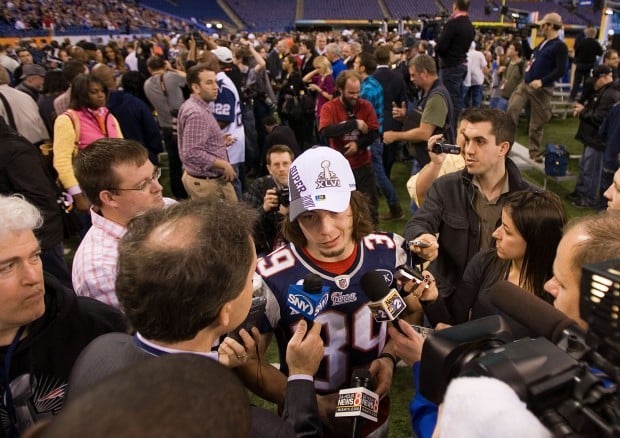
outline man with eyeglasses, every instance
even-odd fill
[[[158,181],[162,172],[148,160],[148,152],[142,145],[132,140],[105,138],[96,141],[78,153],[74,163],[75,173],[83,192],[92,204],[91,211],[92,226],[83,239],[76,252],[73,262],[72,281],[75,292],[79,295],[88,296],[118,308],[119,305],[115,291],[115,286],[118,250],[118,242],[125,233],[127,223],[135,216],[153,208],[159,209],[176,201],[163,197],[163,190]]]
[[[556,12],[546,14],[538,23],[540,33],[545,39],[535,48],[529,61],[524,70],[524,81],[516,89],[509,101],[507,112],[517,127],[520,115],[528,101],[530,106],[529,139],[529,158],[542,164],[543,158],[542,142],[544,131],[544,126],[552,117],[551,99],[553,95],[554,82],[563,77],[566,71],[568,59],[568,48],[559,36],[563,25],[562,17]]]

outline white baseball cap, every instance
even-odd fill
[[[289,197],[290,201],[289,212],[290,221],[294,221],[302,212],[322,209],[340,214],[348,208],[352,191],[356,190],[355,179],[349,163],[342,154],[331,148],[323,146],[315,146],[302,153],[291,165],[289,171]]]
[[[229,48],[221,46],[217,48],[210,51],[218,58],[218,59],[221,63],[228,64],[233,62],[233,56],[232,52]]]

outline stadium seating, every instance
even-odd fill
[[[327,1],[304,1],[304,19],[366,19],[370,20],[383,19],[384,16],[377,0],[361,0],[357,2],[353,2],[349,0],[331,0]]]
[[[413,18],[422,14],[431,15],[435,15],[442,12],[435,0],[420,0],[408,2],[400,0],[385,0],[385,3],[393,18],[397,19],[407,17]]]
[[[263,0],[259,1],[253,0],[228,0],[228,4],[231,8],[247,26],[247,30],[258,31],[268,31],[270,30],[279,31],[293,28],[295,18],[296,0]]]
[[[216,0],[141,0],[141,5],[150,7],[165,13],[186,18],[194,18],[197,20],[217,20],[230,22],[230,20],[225,12],[219,5]]]

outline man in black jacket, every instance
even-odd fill
[[[41,226],[44,218],[35,207],[19,196],[0,196],[0,362],[4,364],[0,382],[0,435],[5,436],[16,436],[38,420],[57,414],[63,406],[69,373],[77,356],[88,343],[100,335],[114,331],[124,331],[126,327],[121,314],[113,308],[88,298],[79,298],[71,291],[61,286],[53,276],[44,275],[40,256],[41,250],[33,231]]]
[[[596,28],[589,24],[584,31],[586,37],[576,41],[574,48],[574,63],[576,66],[573,79],[573,83],[569,97],[570,100],[575,100],[577,94],[580,86],[585,85],[586,80],[590,77],[590,73],[596,62],[596,59],[603,54],[603,50],[600,44],[596,39]]]
[[[453,4],[453,13],[444,26],[439,36],[435,49],[440,61],[440,77],[445,87],[449,90],[454,108],[455,119],[457,120],[464,106],[462,90],[463,82],[467,74],[467,53],[472,42],[475,36],[475,31],[468,14],[470,4],[470,0],[455,0]]]
[[[43,215],[45,220],[41,227],[34,232],[39,241],[42,251],[41,257],[44,270],[48,273],[53,275],[66,287],[72,288],[71,276],[64,259],[62,213],[57,201],[57,194],[56,185],[51,175],[51,167],[45,163],[43,156],[35,146],[8,126],[4,119],[0,116],[0,141],[3,145],[0,149],[0,194],[6,195],[19,194],[35,206]]]
[[[568,196],[574,206],[578,208],[595,208],[599,192],[603,155],[605,148],[605,142],[599,134],[599,129],[605,119],[612,108],[620,99],[620,85],[614,83],[611,67],[600,65],[593,69],[592,75],[595,94],[586,102],[585,106],[579,103],[574,104],[574,114],[579,116],[580,124],[575,138],[583,142],[584,150],[579,163],[579,174],[574,191]]]
[[[530,189],[529,184],[523,180],[516,165],[507,157],[515,138],[515,126],[506,114],[496,109],[479,108],[472,111],[468,116],[469,123],[462,132],[466,142],[464,152],[466,167],[463,171],[449,174],[436,180],[428,191],[422,205],[405,227],[404,236],[407,241],[420,240],[426,243],[428,247],[410,245],[411,250],[420,258],[432,262],[429,268],[436,280],[440,295],[445,297],[455,292],[456,283],[460,280],[468,262],[479,250],[489,248],[492,242],[492,234],[500,217],[504,198],[507,193]],[[433,304],[423,304],[425,313],[433,325],[438,321],[433,316]]]
[[[390,60],[391,52],[389,46],[379,46],[375,51],[375,55],[377,62],[377,68],[372,76],[380,83],[383,89],[383,121],[382,132],[389,131],[400,131],[402,128],[402,123],[394,118],[392,114],[392,107],[395,106],[401,107],[401,104],[407,100],[407,87],[405,81],[400,73],[390,68]],[[387,177],[390,178],[393,164],[400,155],[402,144],[401,142],[395,142],[391,144],[384,144],[383,157],[383,164]]]

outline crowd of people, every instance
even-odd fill
[[[3,6],[0,15],[0,22],[17,31],[40,30],[53,34],[58,31],[77,30],[89,31],[95,29],[114,32],[119,30],[128,35],[139,28],[164,29],[183,31],[187,25],[180,20],[150,9],[140,7],[139,2],[114,0],[103,3],[84,2],[80,0],[45,0],[41,1],[25,0],[9,0]]]
[[[131,41],[58,42],[39,48],[34,41],[0,48],[0,267],[0,357],[4,365],[0,385],[0,436],[59,436],[112,434],[106,425],[130,422],[133,435],[151,429],[153,418],[118,407],[142,403],[160,414],[161,429],[185,436],[213,427],[219,436],[350,436],[351,419],[336,417],[340,390],[348,387],[355,369],[368,369],[379,397],[377,422],[364,422],[363,437],[388,436],[391,384],[398,361],[411,366],[417,386],[424,339],[409,323],[441,329],[498,314],[488,291],[504,279],[588,329],[579,307],[581,266],[615,258],[620,254],[620,209],[618,52],[608,49],[587,69],[577,60],[574,112],[580,119],[578,138],[584,143],[579,179],[571,200],[578,206],[610,211],[569,222],[559,195],[532,186],[509,156],[524,107],[529,104],[529,149],[532,162],[541,160],[543,128],[550,118],[553,82],[566,75],[570,51],[560,36],[562,16],[547,13],[538,23],[543,40],[532,49],[524,38],[479,35],[468,16],[469,0],[454,0],[453,12],[435,41],[421,41],[416,33],[370,35],[366,33],[238,34],[221,40],[196,32]],[[140,386],[149,372],[162,376],[185,375],[177,387],[191,387],[192,376],[218,388],[194,422],[173,414],[194,402],[190,389],[173,405],[152,406],[160,397]],[[386,288],[397,287],[408,309],[392,327],[377,321],[368,305],[363,276],[377,270]],[[455,400],[446,396],[443,414],[417,390],[411,405],[412,428],[418,437],[450,435]],[[408,209],[398,197],[391,176],[394,162],[412,160],[412,177],[406,182],[413,212],[401,234],[382,231],[382,224],[403,218]],[[296,306],[295,291],[313,279],[328,293],[309,319]],[[65,262],[64,233],[69,217],[80,241],[70,267]],[[249,406],[241,384],[280,407],[279,415]],[[536,417],[524,415],[522,434],[548,436]],[[541,335],[505,315],[514,337]],[[420,281],[396,279],[394,272],[403,265],[419,270]],[[265,314],[251,327],[239,328],[260,302]],[[161,185],[160,153],[167,151],[169,187]],[[277,344],[279,367],[268,362],[265,353],[271,343]],[[489,105],[482,103],[482,88],[490,89]],[[382,193],[389,213],[378,215]],[[85,424],[90,409],[98,420]],[[127,403],[113,408],[112,396]]]

